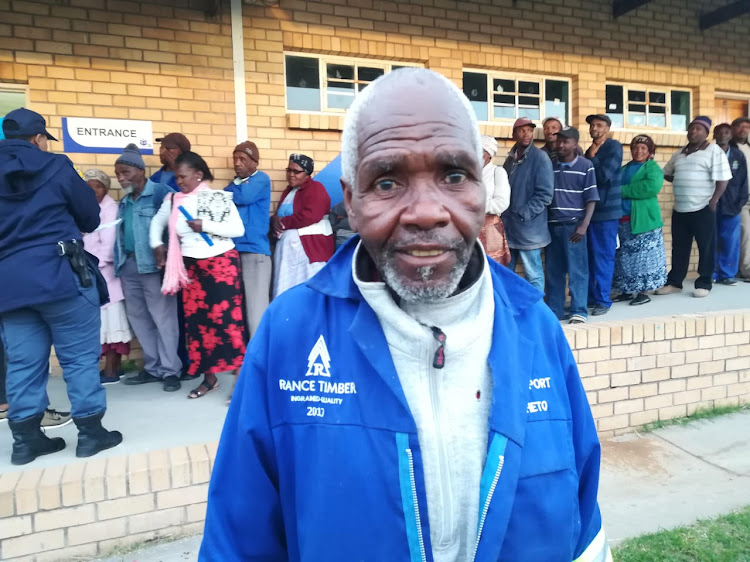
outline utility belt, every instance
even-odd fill
[[[89,267],[88,259],[82,243],[79,243],[77,240],[73,239],[69,241],[57,241],[58,250],[57,251],[59,256],[66,256],[69,260],[74,273],[78,276],[82,287],[91,287],[93,284],[92,276]]]

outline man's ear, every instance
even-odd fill
[[[358,232],[358,218],[352,206],[353,190],[352,186],[341,177],[340,181],[342,189],[344,202],[348,217],[349,223],[353,231]]]
[[[43,134],[38,134],[33,136],[30,140],[31,143],[36,146],[40,148],[41,148],[41,137],[45,137],[44,136]]]

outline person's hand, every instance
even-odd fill
[[[177,154],[174,154],[174,151],[170,150],[167,150],[162,153],[163,158],[166,162],[165,163],[170,170],[174,170],[176,158],[177,158]]]
[[[719,202],[713,200],[710,200],[708,205],[710,209],[712,212],[716,212],[717,204]]]
[[[570,243],[577,243],[581,241],[585,236],[587,231],[587,227],[581,224],[579,224],[569,238]]]
[[[201,233],[202,231],[202,219],[195,219],[187,221],[188,226],[195,232],[197,233]]]
[[[157,267],[160,269],[164,267],[166,263],[167,253],[167,247],[163,244],[153,249],[153,252]]]
[[[274,215],[271,219],[271,229],[273,230],[275,237],[279,238],[285,229],[284,228],[281,221],[281,217]]]

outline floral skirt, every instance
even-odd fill
[[[511,257],[510,250],[505,233],[504,226],[501,218],[496,215],[486,214],[484,224],[480,232],[479,237],[487,255],[499,263],[507,266],[510,262]]]
[[[189,279],[189,283],[182,291],[185,320],[186,343],[190,362],[188,374],[214,374],[237,369],[242,365],[245,352],[245,346],[243,314],[243,295],[241,285],[241,268],[239,254],[235,248],[217,256],[203,259],[183,258]]]
[[[656,289],[665,285],[667,277],[665,245],[661,228],[635,235],[631,232],[631,222],[621,222],[619,226],[618,233],[620,245],[616,252],[613,282],[613,288],[622,293],[638,293]]]

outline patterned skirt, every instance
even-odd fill
[[[631,232],[631,222],[621,222],[619,226],[618,233],[620,246],[616,252],[613,282],[613,288],[622,293],[638,293],[656,289],[665,285],[667,277],[665,245],[661,228],[635,235]]]
[[[243,295],[241,285],[241,268],[239,254],[235,248],[217,256],[203,259],[183,258],[190,282],[182,291],[185,320],[186,343],[190,360],[189,375],[213,374],[234,370],[242,365],[245,352],[245,346],[243,314]]]
[[[482,228],[479,235],[480,242],[484,248],[487,255],[499,263],[507,266],[510,262],[511,257],[510,250],[505,233],[504,226],[501,218],[497,215],[487,214]]]

